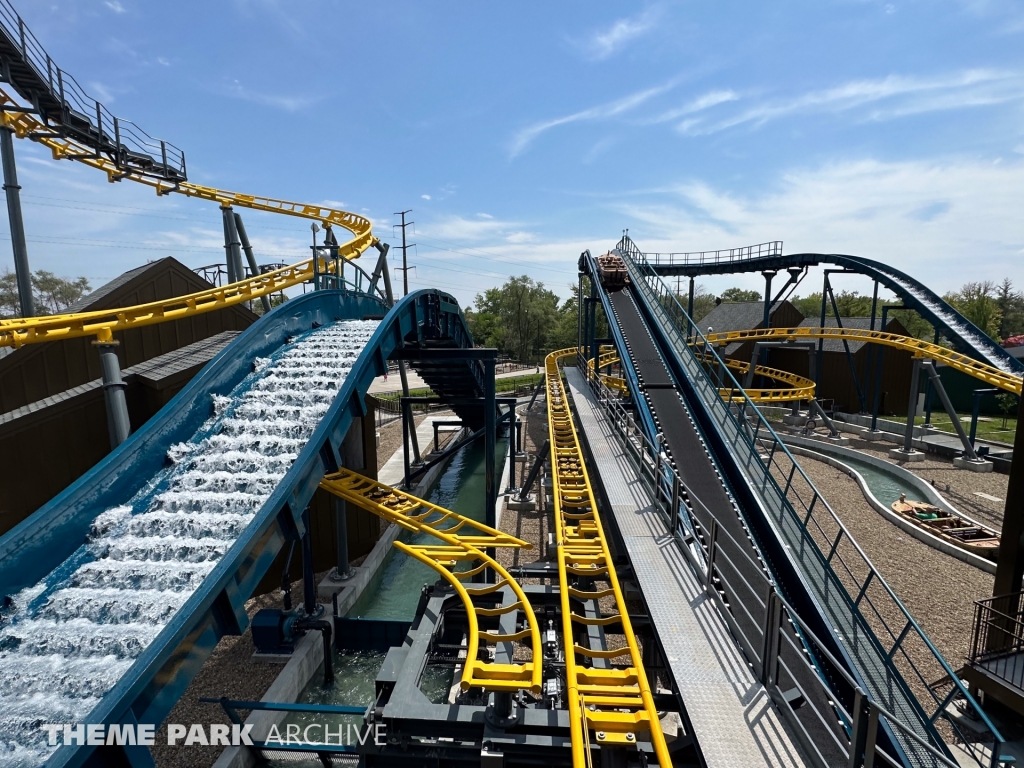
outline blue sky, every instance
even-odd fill
[[[378,235],[393,242],[393,211],[413,208],[412,287],[446,287],[463,302],[509,275],[527,273],[566,296],[581,249],[606,250],[625,228],[644,250],[702,250],[782,239],[787,251],[848,252],[894,264],[943,293],[968,280],[1011,278],[1024,287],[1024,6],[1012,0],[607,3],[603,2],[511,3],[236,0],[160,3],[131,0],[14,1],[52,57],[115,113],[184,149],[192,181],[245,192],[345,207],[371,217]],[[96,285],[145,260],[171,255],[194,267],[223,260],[219,210],[207,202],[165,198],[127,183],[109,184],[96,171],[52,160],[39,146],[17,143],[32,267],[89,277]],[[293,261],[308,254],[308,222],[243,213],[260,261]],[[759,286],[760,277],[705,279],[706,287]],[[0,268],[13,264],[8,250],[1,246]],[[837,286],[866,289],[855,278]]]

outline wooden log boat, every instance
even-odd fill
[[[999,534],[991,529],[949,513],[929,503],[907,499],[904,493],[898,500],[892,503],[891,507],[897,514],[921,528],[953,545],[993,561],[997,560],[999,547]]]

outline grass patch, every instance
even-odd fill
[[[979,416],[976,434],[977,438],[990,440],[1012,444],[1014,442],[1017,423],[1016,417],[1006,417],[1006,428],[1003,427],[1003,416]],[[934,427],[941,431],[956,434],[955,429],[947,414],[933,412],[931,422]],[[970,433],[970,414],[958,414],[965,432]],[[887,416],[886,419],[906,424],[906,417],[892,416]],[[923,422],[923,416],[915,420],[915,425],[920,426]]]

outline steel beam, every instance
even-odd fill
[[[234,216],[235,228],[248,263],[251,275],[257,277],[260,273],[259,268],[256,261],[253,249],[249,240],[247,234],[241,215],[235,211]],[[264,295],[260,297],[264,313],[269,313],[271,310],[271,302],[269,296]]]
[[[13,143],[13,130],[5,127],[0,129],[0,154],[2,158],[4,181],[3,187],[7,200],[16,278],[21,316],[26,318],[35,316],[31,279],[20,199],[20,187],[18,183]]]

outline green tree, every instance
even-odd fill
[[[862,295],[855,291],[844,291],[833,294],[841,317],[870,317],[872,300],[871,296]],[[795,297],[790,300],[805,317],[812,318],[820,318],[822,295],[820,291],[804,297]],[[831,301],[826,300],[826,318],[834,316],[832,305]],[[881,313],[882,300],[880,298],[876,312],[876,317],[880,317]]]
[[[31,275],[34,308],[37,315],[57,314],[63,311],[90,292],[90,283],[84,276],[72,279],[58,277],[54,273],[44,270],[40,270]],[[0,316],[11,317],[20,317],[20,304],[15,273],[5,269],[0,275]]]
[[[720,297],[723,302],[753,302],[762,300],[762,295],[758,291],[752,290],[747,290],[736,287],[732,287],[724,290]]]
[[[524,363],[538,358],[550,333],[557,326],[559,300],[556,294],[528,276],[524,275],[519,277],[512,277],[501,287],[488,289],[482,294],[478,294],[474,302],[475,308],[468,318],[475,342],[482,345],[493,346]]]
[[[1014,290],[1011,278],[1004,278],[996,290],[996,300],[1001,313],[999,335],[1003,340],[1024,333],[1024,294]]]
[[[1006,429],[1007,425],[1008,417],[1018,409],[1018,402],[1019,398],[1016,394],[1008,392],[1002,392],[996,395],[996,401],[1002,415],[1002,422],[1001,429]]]
[[[998,299],[996,286],[992,281],[966,282],[959,291],[947,293],[943,298],[975,325],[989,336],[998,341],[1001,337],[1000,330],[1002,315]]]
[[[698,322],[708,315],[716,307],[716,296],[708,291],[704,285],[696,283],[694,292],[693,317],[694,322]],[[688,293],[684,293],[676,297],[682,307],[686,310],[689,300]]]
[[[270,302],[272,310],[289,300],[288,297],[283,293],[270,294]],[[264,314],[263,305],[261,300],[257,299],[250,302],[250,308],[256,315],[261,316]]]

